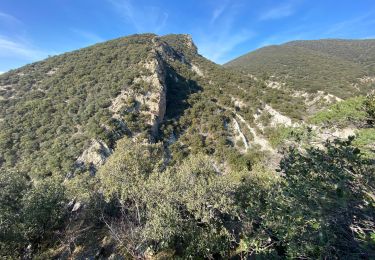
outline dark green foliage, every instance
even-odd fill
[[[116,157],[121,155],[122,161],[115,159],[108,162],[108,167],[104,167],[100,172],[105,196],[109,199],[116,197],[121,207],[121,215],[116,219],[112,218],[112,225],[119,225],[113,231],[115,236],[120,237],[123,245],[130,254],[134,256],[141,255],[144,249],[150,247],[156,252],[170,248],[176,250],[176,255],[195,258],[208,257],[216,255],[229,256],[233,236],[226,225],[235,220],[236,216],[232,192],[234,185],[226,178],[217,174],[205,157],[201,154],[201,159],[189,158],[177,166],[162,173],[158,171],[157,164],[149,164],[161,157],[149,154],[153,147],[136,145],[133,154],[126,151],[123,146],[118,149]],[[135,170],[129,172],[130,168]]]
[[[42,239],[52,235],[48,233],[54,230],[61,225],[65,217],[66,198],[64,186],[56,180],[47,179],[43,181],[43,183],[38,184],[26,193],[22,201],[22,213],[23,217],[22,220],[24,224],[26,237],[30,240]]]
[[[216,172],[202,156],[201,159],[191,158],[187,159],[184,163],[177,167],[157,176],[153,176],[150,182],[152,198],[159,198],[154,202],[156,206],[149,211],[148,218],[148,222],[145,227],[148,239],[157,241],[157,245],[163,247],[168,246],[176,249],[179,256],[197,258],[219,255],[228,257],[232,236],[226,225],[227,223],[236,218],[236,213],[231,192],[234,186],[223,177],[218,177]]]
[[[216,172],[209,161],[209,157],[200,154],[178,162],[176,166],[161,172],[159,166],[162,161],[159,145],[140,145],[127,140],[120,140],[115,152],[105,166],[101,168],[98,174],[102,184],[105,197],[110,201],[116,200],[120,206],[120,215],[115,211],[105,217],[106,222],[112,230],[114,236],[121,238],[121,243],[129,254],[135,256],[141,255],[143,250],[150,247],[154,251],[158,252],[171,248],[175,250],[175,254],[184,257],[192,257],[229,256],[231,249],[236,238],[230,229],[231,225],[236,225],[238,210],[235,205],[234,190],[236,186],[237,178],[221,176]],[[141,239],[147,237],[146,241]]]
[[[345,60],[353,62],[358,63],[369,69],[374,68],[375,50],[375,45],[373,39],[363,40],[346,40],[332,39],[330,40],[323,40],[301,41],[293,41],[285,44],[285,45],[302,47],[308,49],[321,52],[330,55],[341,58]],[[373,69],[372,72],[375,72]]]
[[[130,251],[133,256],[140,255],[145,248],[157,253],[171,248],[176,256],[197,258],[202,257],[227,257],[235,252],[241,255],[254,255],[268,257],[293,258],[335,258],[340,257],[353,258],[360,257],[369,258],[374,252],[374,228],[370,220],[374,218],[374,207],[372,195],[374,188],[374,167],[371,161],[362,157],[360,150],[352,145],[353,138],[346,141],[327,142],[324,150],[310,147],[304,153],[292,148],[286,152],[280,166],[283,174],[279,176],[258,166],[254,167],[252,172],[244,171],[234,172],[227,176],[220,176],[211,165],[209,157],[198,155],[201,159],[193,156],[161,173],[154,162],[155,168],[142,168],[160,157],[151,155],[133,157],[125,150],[124,160],[110,163],[102,173],[102,181],[106,188],[105,193],[107,197],[116,196],[122,206],[122,215],[112,218],[109,224],[116,236],[121,237],[125,247]],[[119,165],[135,167],[137,174],[129,180],[127,170],[115,172]],[[140,151],[149,151],[148,146],[136,146],[135,155]],[[110,180],[115,177],[127,179],[126,184]],[[122,228],[113,229],[120,224]],[[147,240],[142,242],[142,238],[146,236]]]
[[[22,214],[20,210],[22,209],[22,199],[27,191],[29,184],[25,175],[18,173],[9,173],[1,172],[0,177],[0,230],[0,257],[4,257],[9,254],[11,254],[19,249],[21,243],[25,242],[23,235]]]
[[[369,95],[365,100],[363,106],[364,104],[364,109],[366,113],[367,119],[367,123],[372,126],[374,126],[375,122],[375,95],[373,94],[371,95]]]
[[[374,177],[375,169],[373,163],[362,157],[359,149],[352,145],[353,137],[346,141],[327,142],[324,150],[313,148],[308,149],[304,154],[292,148],[280,164],[281,170],[285,175],[285,182],[281,187],[283,194],[280,199],[279,212],[275,214],[274,222],[279,230],[278,232],[288,244],[288,253],[290,257],[335,258],[346,258],[350,259],[369,258],[375,254],[375,244],[373,238],[374,227],[371,219],[374,219],[375,215],[372,193],[375,187]]]
[[[365,104],[366,98],[362,96],[358,96],[360,97],[351,98],[333,105],[324,110],[320,111],[311,117],[309,121],[314,124],[322,124],[328,126],[339,126],[343,127],[353,125],[357,125],[359,126],[364,125],[367,117],[366,113]]]
[[[60,227],[65,218],[66,210],[66,198],[64,188],[58,180],[48,179],[41,183],[32,186],[27,175],[14,172],[0,173],[0,185],[1,189],[0,196],[0,257],[18,257],[22,255],[22,251],[29,245],[32,247],[38,247],[40,242],[50,239],[53,235],[53,231]]]
[[[35,177],[43,177],[52,173],[64,175],[72,169],[75,160],[87,145],[91,138],[101,139],[111,146],[119,138],[128,132],[121,123],[111,118],[112,114],[108,108],[111,104],[111,100],[119,94],[121,90],[132,87],[133,79],[145,70],[139,63],[149,57],[154,35],[138,35],[130,37],[123,38],[50,58],[1,75],[0,80],[0,86],[9,85],[11,90],[6,92],[9,97],[5,99],[0,99],[0,125],[1,129],[0,146],[0,166],[8,168],[15,167],[31,173]],[[138,120],[146,120],[133,113],[129,113],[123,117],[135,131],[144,124],[134,123]]]
[[[374,75],[374,58],[375,40],[318,40],[316,41],[298,41],[287,43],[282,45],[265,47],[240,57],[224,65],[227,67],[253,74],[260,77],[266,72],[269,76],[275,76],[277,81],[286,82],[288,87],[309,92],[315,92],[319,90],[325,91],[340,97],[346,98],[355,95],[364,94],[373,87],[365,84],[358,89],[352,86],[352,83],[359,83],[357,79],[367,75]]]

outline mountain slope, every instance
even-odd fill
[[[271,78],[265,79],[220,66],[201,56],[189,35],[165,35],[143,34],[120,38],[54,57],[0,75],[0,258],[72,259],[101,258],[105,259],[242,258],[246,257],[283,258],[352,258],[358,255],[370,258],[374,251],[372,243],[374,228],[371,221],[375,214],[373,208],[374,166],[372,158],[374,99],[363,97],[347,100],[316,113],[324,107],[342,99],[320,92],[307,95]],[[335,140],[359,132],[359,140]],[[325,59],[327,54],[316,54],[318,60]]]
[[[375,40],[318,40],[314,41],[296,41],[279,45],[265,47],[240,57],[231,61],[223,66],[259,76],[275,76],[277,81],[283,82],[292,89],[310,92],[325,91],[339,97],[344,98],[355,95],[366,93],[373,88],[371,78],[366,81],[367,77],[372,77],[374,74],[374,65],[375,59],[373,52],[375,45]]]
[[[375,45],[374,40],[342,40],[333,39],[329,40],[294,41],[284,44],[290,46],[295,46],[317,51],[328,54],[332,56],[339,57],[348,61],[354,62],[362,65],[366,69],[369,74],[373,75],[375,72],[374,68],[375,52]]]
[[[157,116],[163,118],[163,111],[161,107],[165,93],[160,62],[156,53],[152,51],[156,44],[151,40],[155,37],[151,35],[143,35],[112,41],[51,58],[2,75],[0,79],[3,97],[1,101],[2,150],[7,152],[1,155],[3,164],[10,166],[18,164],[33,168],[27,168],[23,169],[43,176],[57,171],[69,172],[72,168],[72,162],[82,151],[82,147],[88,147],[91,139],[100,138],[105,144],[102,149],[109,151],[113,146],[115,141],[126,133],[133,134],[140,132],[142,127],[150,131],[158,122]],[[129,119],[126,125],[122,124],[118,118],[121,114]],[[147,100],[142,103],[147,103],[148,107],[142,106],[141,99],[147,94]],[[59,161],[51,160],[51,154],[60,157]],[[130,124],[136,120],[140,123],[136,125]]]
[[[214,139],[223,138],[222,143],[231,149],[232,144],[225,144],[233,133],[231,129],[224,129],[224,122],[232,122],[234,107],[251,123],[259,109],[263,109],[265,103],[298,120],[305,109],[303,98],[291,97],[289,93],[267,88],[263,81],[255,80],[239,73],[228,71],[198,55],[196,47],[188,36],[171,35],[162,37],[154,35],[136,35],[131,37],[122,38],[51,58],[7,73],[0,77],[1,93],[1,122],[2,132],[0,140],[2,153],[0,158],[2,166],[7,169],[15,168],[27,172],[36,177],[42,177],[54,174],[69,176],[88,169],[93,172],[101,165],[112,152],[118,140],[125,136],[142,140],[162,140],[168,136],[159,133],[159,127],[170,128],[169,123],[177,127],[173,131],[174,135],[189,136],[188,143],[202,138],[216,146]],[[227,116],[217,115],[217,119],[212,118],[195,123],[189,122],[199,116],[209,116],[214,109],[228,112]],[[219,128],[212,128],[215,121]],[[284,103],[280,105],[279,99],[284,99]],[[212,147],[214,152],[222,149]],[[241,102],[246,105],[234,105]],[[190,138],[193,132],[196,137]],[[252,138],[251,132],[247,138]]]

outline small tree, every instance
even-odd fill
[[[64,217],[64,208],[66,201],[66,199],[63,185],[58,180],[50,179],[44,179],[42,183],[37,183],[34,187],[27,192],[22,200],[22,214],[25,227],[25,234],[28,239],[32,241],[36,241],[45,238],[55,229],[61,224]]]
[[[15,172],[1,172],[0,175],[0,258],[8,256],[17,257],[17,252],[25,241],[23,234],[24,227],[21,218],[22,199],[28,188],[28,183],[26,175]]]
[[[364,102],[364,108],[366,112],[367,116],[367,123],[372,126],[374,125],[375,121],[375,94],[373,94],[368,96]]]

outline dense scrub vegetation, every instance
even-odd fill
[[[161,172],[162,155],[160,145],[142,145],[123,140],[113,156],[97,175],[105,200],[97,207],[98,213],[89,220],[102,222],[116,240],[117,252],[134,257],[140,257],[146,252],[154,255],[160,253],[184,257],[229,257],[234,254],[289,258],[300,257],[316,258],[325,257],[333,258],[342,257],[353,259],[373,257],[375,248],[373,219],[374,215],[373,193],[374,187],[374,164],[361,156],[360,150],[352,145],[352,140],[327,143],[325,149],[311,148],[302,153],[293,148],[286,152],[280,166],[280,173],[271,172],[260,166],[255,167],[251,172],[244,170],[220,176],[212,165],[210,158],[203,155],[192,156]],[[1,183],[2,188],[1,218],[6,225],[2,225],[2,254],[17,252],[24,242],[35,245],[54,234],[52,231],[59,228],[64,217],[64,193],[60,184],[47,182],[29,191],[25,188],[28,182],[20,175],[2,175]],[[96,199],[101,198],[92,194],[89,198]]]
[[[374,40],[370,39],[366,40],[337,40],[333,39],[331,40],[321,40],[299,41],[293,41],[285,44],[285,45],[302,47],[308,49],[317,51],[341,58],[348,61],[354,62],[360,64],[368,71],[371,76],[375,74],[374,60],[375,56],[375,49]]]
[[[352,98],[345,101],[335,104],[329,107],[325,110],[320,111],[314,115],[310,118],[310,122],[314,124],[322,124],[332,126],[334,125],[339,126],[346,126],[350,124],[362,124],[366,123],[367,114],[364,108],[364,103],[366,98],[362,96]]]
[[[137,83],[132,81],[137,77],[148,72],[138,63],[148,58],[152,44],[150,35],[133,37],[116,40],[59,56],[53,57],[41,62],[29,65],[21,69],[11,71],[1,76],[0,81],[0,86],[8,86],[7,98],[0,100],[1,127],[0,142],[0,163],[6,167],[15,167],[32,175],[37,175],[41,177],[52,174],[66,173],[73,170],[72,166],[75,159],[89,143],[91,138],[99,138],[105,141],[111,147],[118,137],[123,135],[126,131],[120,122],[112,117],[112,113],[108,108],[111,104],[111,100],[119,94],[122,89],[132,87],[137,92]],[[124,115],[129,122],[137,120],[139,124],[141,119],[136,115]],[[138,85],[139,91],[144,91],[144,86]]]
[[[317,113],[310,118],[309,121],[314,124],[320,125],[326,128],[335,127],[340,129],[347,128],[356,129],[356,135],[357,137],[354,143],[359,147],[369,156],[374,156],[374,151],[373,146],[375,138],[374,119],[374,103],[375,105],[374,95],[369,95],[366,97],[362,96],[354,97],[333,105],[324,110]]]
[[[255,115],[267,105],[298,122],[305,118],[306,103],[302,97],[292,97],[290,90],[268,88],[264,80],[222,68],[198,55],[196,47],[187,35],[171,35],[160,37],[147,34],[122,38],[45,60],[0,76],[1,96],[0,171],[0,258],[34,258],[38,259],[67,258],[166,258],[221,259],[236,258],[293,259],[316,259],[323,258],[370,259],[375,256],[374,152],[374,96],[351,98],[317,113],[309,120],[322,127],[354,125],[360,127],[358,137],[345,140],[328,140],[318,147],[311,142],[312,127],[270,127],[271,116],[265,113],[256,120]],[[138,100],[152,95],[152,85],[144,79],[153,74],[145,68],[156,59],[161,59],[166,88],[165,115],[156,136],[152,133],[147,116],[152,108]],[[109,151],[104,164],[95,170],[77,166],[77,159],[94,140]],[[284,153],[262,149],[253,143],[256,134],[265,136],[273,148],[280,148]],[[236,139],[233,123],[235,119],[250,148],[245,149],[243,140]],[[119,111],[112,111],[113,100],[125,93],[133,93],[123,97]],[[265,129],[257,126],[260,121]],[[276,170],[269,165],[276,164]]]
[[[350,41],[340,40],[320,40],[316,41],[296,41],[280,45],[265,47],[247,54],[225,64],[226,67],[252,74],[258,76],[274,76],[279,82],[284,82],[290,87],[299,90],[310,92],[325,91],[339,97],[344,98],[351,97],[353,93],[360,94],[366,94],[372,87],[368,83],[364,84],[357,79],[367,76],[371,76],[375,75],[374,64],[374,54],[375,44],[374,40],[354,40]]]
[[[184,257],[229,257],[235,254],[263,256],[269,258],[281,257],[296,258],[344,257],[352,259],[373,257],[375,248],[373,219],[374,215],[373,192],[374,188],[374,163],[362,157],[360,150],[351,144],[353,140],[328,142],[323,150],[312,147],[302,153],[295,148],[289,148],[280,164],[280,173],[276,173],[259,166],[254,167],[252,171],[244,170],[221,175],[215,169],[210,158],[203,155],[189,156],[174,166],[162,171],[162,146],[138,144],[126,139],[119,142],[115,153],[97,175],[104,198],[96,196],[94,188],[87,200],[103,200],[96,205],[97,214],[89,216],[91,222],[97,221],[109,229],[116,242],[118,253],[140,258],[146,252],[153,255],[160,253]],[[52,231],[61,229],[62,220],[68,221],[68,213],[64,207],[66,200],[61,184],[51,180],[32,188],[22,174],[1,175],[2,194],[1,213],[2,254],[21,252],[22,245],[35,245],[56,234]],[[94,205],[93,201],[84,202]]]

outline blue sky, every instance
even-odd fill
[[[266,45],[277,44],[292,40],[303,39],[338,38],[354,38],[358,39],[375,38],[375,0],[263,0],[193,0],[189,1],[165,0],[153,1],[133,0],[0,0],[0,73],[46,57],[111,39],[136,33],[153,32],[157,34],[180,33],[191,34],[202,55],[218,63],[223,63],[242,54]]]

